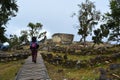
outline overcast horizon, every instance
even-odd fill
[[[82,4],[80,3],[86,0],[76,0],[72,1],[66,0],[34,0],[23,0],[25,1],[18,0],[17,3],[19,7],[18,8],[19,10],[16,17],[12,18],[10,18],[12,19],[8,22],[6,30],[7,29],[6,33],[7,35],[12,34],[20,35],[20,31],[28,29],[27,26],[29,22],[35,23],[39,22],[39,23],[43,24],[43,28],[40,32],[47,31],[47,37],[50,38],[55,33],[61,33],[74,34],[74,41],[78,41],[80,40],[80,36],[77,34],[78,30],[78,29],[75,27],[79,25],[79,24],[78,20],[76,16],[72,17],[71,17],[73,13],[78,13],[79,9],[78,4]],[[102,14],[108,12],[109,10],[109,0],[102,0],[104,1],[98,0],[91,0],[89,1],[95,2],[96,10],[99,10]],[[89,37],[86,39],[89,39],[90,35]]]

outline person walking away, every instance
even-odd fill
[[[37,55],[38,50],[39,46],[38,41],[37,43],[36,37],[32,37],[32,40],[30,44],[30,49],[32,53],[32,62],[36,63]]]

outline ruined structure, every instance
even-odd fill
[[[67,44],[71,44],[74,38],[74,35],[72,34],[60,33],[56,33],[52,35],[52,39],[54,43],[58,43]]]

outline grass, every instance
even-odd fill
[[[66,80],[64,79],[69,80],[97,80],[95,79],[99,78],[100,74],[99,72],[99,68],[104,68],[104,69],[108,68],[110,64],[115,63],[120,63],[120,59],[119,59],[115,62],[105,64],[101,64],[94,66],[96,67],[91,68],[87,68],[77,69],[73,68],[71,69],[65,68],[61,66],[57,66],[50,64],[49,63],[45,61],[45,64],[47,68],[48,72],[49,75],[52,80]],[[93,58],[98,55],[88,55],[84,56],[80,55],[68,55],[68,59],[77,60],[90,60],[88,59]],[[51,53],[54,55],[59,55],[64,56],[64,54],[60,53]],[[120,48],[111,48],[113,49],[109,49],[112,50],[117,50]],[[111,56],[111,54],[104,54],[104,56]]]
[[[51,79],[54,80],[65,80],[63,79],[72,80],[96,80],[94,79],[98,78],[99,74],[99,70],[98,72],[99,66],[95,68],[87,68],[77,69],[73,68],[71,69],[65,68],[61,66],[57,66],[50,64],[49,63],[45,61],[45,64],[48,70],[48,72],[50,76]],[[68,55],[68,59],[77,60],[87,60],[91,58],[94,58],[95,56],[95,55],[81,56],[72,55]],[[59,53],[61,54],[57,53],[58,54],[62,56],[65,54]],[[56,53],[51,53],[54,55],[56,55]],[[100,66],[102,66],[101,64]],[[103,67],[105,67],[104,65]]]
[[[50,64],[49,63],[45,61],[45,64],[48,71],[49,77],[50,75],[51,80],[65,80],[63,79],[70,80],[94,80],[98,79],[100,75],[99,70],[100,68],[104,68],[104,69],[108,68],[110,64],[111,64],[113,63],[105,64],[106,65],[102,64],[95,67],[88,68],[84,68],[78,69],[74,68],[70,69],[71,68],[65,68],[61,66],[57,66]],[[120,63],[120,59],[118,60],[116,61],[118,62],[112,62],[115,63]]]
[[[90,60],[88,59],[93,58],[97,55],[86,55],[88,56],[80,55],[70,55],[68,54],[67,56],[70,61],[70,59],[73,60]],[[49,52],[55,56],[56,55],[64,56],[65,53],[53,53]],[[48,53],[48,52],[47,51],[47,53]]]
[[[91,68],[85,68],[79,69],[73,68],[71,69],[65,68],[61,66],[57,66],[50,64],[45,61],[45,64],[48,71],[49,77],[50,75],[51,80],[66,80],[64,79],[69,80],[94,80],[99,77],[99,68],[106,68],[110,65],[109,64],[101,65],[103,64],[99,65],[95,66],[97,67]],[[22,65],[23,62],[24,64],[24,60],[20,60],[18,61],[13,61],[5,63],[0,63],[0,80],[14,80],[16,75],[16,74],[21,67]],[[77,60],[90,60],[88,59],[93,58],[97,55],[89,55],[85,56],[77,55],[68,55],[68,59]],[[62,56],[64,56],[64,54],[60,53],[51,53],[54,55],[58,54]],[[117,50],[120,48],[114,48],[111,50]],[[117,62],[114,63],[120,63],[120,59],[118,59]]]
[[[83,69],[69,69],[58,66],[55,66],[50,64],[46,62],[45,63],[47,67],[48,73],[51,79],[54,80],[65,80],[63,79],[72,80],[95,80],[97,77],[98,79],[99,73],[98,69],[99,67],[92,69],[85,68]]]
[[[14,80],[16,75],[18,71],[22,65],[22,63],[25,61],[23,60],[18,60],[20,61],[15,61],[4,63],[0,63],[0,80]]]
[[[68,59],[77,60],[89,60],[91,58],[95,57],[97,55],[92,55],[84,56],[80,55],[82,56],[70,55],[68,55]]]

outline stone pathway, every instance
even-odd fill
[[[25,64],[24,63],[21,69],[20,69],[15,79],[16,80],[51,80],[49,77],[48,72],[47,74],[47,70],[45,66],[42,58],[40,54],[38,54],[37,61],[37,63],[32,62],[32,57],[31,56],[26,59]]]

